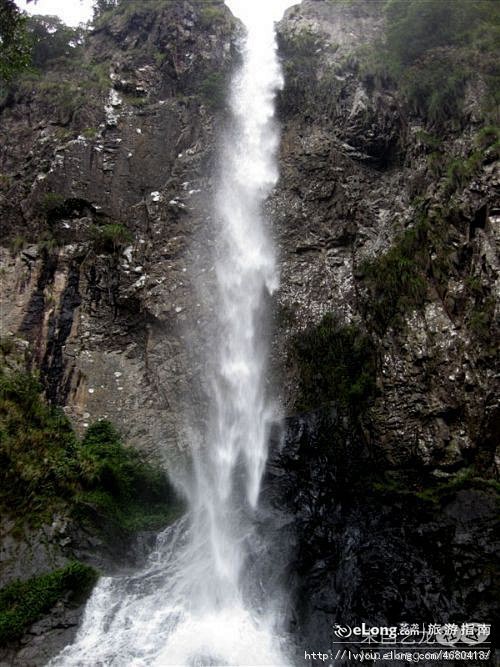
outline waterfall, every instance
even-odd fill
[[[260,581],[255,580],[261,546],[254,522],[273,414],[266,396],[266,341],[263,333],[266,296],[278,286],[276,262],[263,206],[278,177],[276,158],[279,137],[274,118],[275,93],[283,83],[277,53],[274,24],[291,0],[226,0],[233,13],[245,23],[246,35],[242,48],[242,63],[232,80],[229,103],[232,121],[226,133],[221,152],[221,167],[214,207],[216,214],[216,336],[208,352],[211,372],[209,421],[200,445],[192,447],[192,478],[186,485],[189,507],[188,515],[159,535],[157,546],[143,570],[132,575],[101,579],[86,607],[84,619],[75,641],[50,663],[54,666],[97,665],[138,666],[287,665],[271,591],[263,591]]]

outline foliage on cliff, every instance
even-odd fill
[[[441,123],[450,119],[461,119],[463,99],[467,83],[474,79],[482,79],[486,87],[485,98],[483,102],[484,112],[487,116],[497,113],[499,72],[498,67],[498,42],[500,34],[500,6],[493,0],[458,0],[438,2],[434,0],[389,0],[385,6],[386,24],[385,38],[375,57],[379,66],[397,81],[411,108],[417,113],[432,122]]]
[[[401,326],[404,313],[423,307],[433,293],[446,303],[449,280],[453,279],[464,284],[464,293],[467,299],[455,315],[462,319],[475,339],[486,345],[484,352],[490,352],[491,328],[494,322],[495,299],[487,285],[487,277],[480,272],[473,272],[471,257],[467,255],[460,257],[454,249],[459,245],[460,235],[467,231],[472,237],[477,227],[484,225],[485,207],[476,210],[469,221],[460,208],[460,199],[473,180],[500,157],[498,128],[490,125],[476,133],[468,157],[452,157],[445,155],[438,146],[429,156],[428,167],[433,179],[438,178],[441,203],[424,196],[416,198],[413,204],[413,218],[411,226],[398,236],[387,252],[362,262],[359,268],[362,287],[366,290],[361,306],[370,329],[382,336],[390,326]]]
[[[348,409],[354,416],[360,414],[366,407],[375,392],[375,380],[376,364],[375,349],[367,336],[354,325],[341,325],[331,313],[327,313],[317,325],[309,328],[297,335],[293,348],[293,355],[298,367],[300,382],[300,398],[297,407],[302,410],[310,410],[329,403],[337,403]]]
[[[63,599],[73,604],[80,604],[90,592],[97,579],[97,573],[92,567],[73,561],[63,568],[23,581],[15,581],[0,590],[0,646],[21,638],[28,627],[39,619],[45,614],[59,601]]]
[[[76,436],[67,418],[62,411],[47,404],[42,397],[40,384],[31,374],[24,372],[9,372],[2,370],[0,374],[0,503],[7,511],[16,508],[16,518],[20,521],[27,520],[36,523],[50,520],[55,511],[68,510],[90,520],[100,517],[110,521],[120,529],[127,531],[159,527],[167,523],[176,510],[173,495],[164,473],[143,461],[135,450],[124,447],[117,432],[109,422],[101,421],[90,426],[82,440]]]
[[[17,73],[30,65],[30,42],[26,30],[26,18],[19,10],[13,0],[3,0],[0,4],[0,82],[10,81]]]

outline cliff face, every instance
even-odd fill
[[[234,54],[234,23],[222,3],[149,3],[145,9],[134,3],[101,18],[77,57],[50,64],[38,79],[23,80],[4,102],[2,114],[2,210],[3,224],[2,335],[18,335],[29,342],[35,366],[41,368],[48,398],[65,407],[80,429],[97,418],[112,418],[129,442],[150,454],[158,453],[158,442],[174,451],[179,438],[181,405],[188,390],[189,362],[181,338],[197,315],[193,294],[194,272],[205,270],[196,263],[197,246],[191,240],[204,223],[214,164],[214,133],[223,103],[226,79]]]
[[[402,85],[376,68],[369,56],[387,30],[382,2],[305,0],[287,12],[278,29],[286,83],[277,103],[282,132],[279,184],[269,202],[281,264],[281,287],[275,302],[276,320],[273,359],[289,421],[283,449],[272,456],[266,489],[267,498],[296,517],[288,530],[295,611],[292,628],[304,643],[328,646],[332,622],[389,622],[492,621],[494,613],[493,574],[496,565],[494,535],[500,411],[497,365],[499,265],[498,132],[483,112],[486,84],[481,68],[464,82],[461,117],[439,119],[409,101]],[[216,169],[216,139],[223,126],[225,85],[236,60],[237,25],[221,2],[129,3],[101,18],[77,57],[52,62],[38,78],[25,77],[3,101],[1,113],[2,335],[28,347],[32,368],[39,368],[49,400],[61,405],[81,432],[96,418],[111,418],[128,442],[152,457],[166,456],[173,466],[186,441],[186,404],[193,406],[193,420],[202,418],[203,389],[198,386],[197,338],[208,325],[210,302],[210,194]]]
[[[296,584],[294,627],[303,644],[329,650],[334,623],[390,624],[432,617],[437,622],[483,616],[493,623],[499,613],[491,573],[498,570],[497,505],[499,404],[497,363],[499,266],[498,129],[486,127],[496,116],[485,117],[485,80],[480,65],[464,84],[464,98],[459,118],[432,118],[411,104],[406,89],[374,65],[374,56],[388,30],[381,2],[305,2],[289,10],[278,28],[287,82],[278,104],[283,127],[280,183],[269,205],[276,221],[283,268],[276,350],[287,349],[284,377],[288,414],[302,413],[289,419],[284,447],[271,458],[268,489],[277,507],[288,507],[295,520],[294,572]],[[289,542],[289,525],[282,539]]]
[[[430,469],[456,469],[480,457],[490,473],[493,469],[493,434],[498,426],[499,413],[493,343],[498,332],[495,305],[498,295],[498,192],[497,149],[479,149],[477,170],[458,183],[450,183],[450,166],[455,160],[462,165],[478,150],[477,136],[484,124],[479,115],[481,82],[479,76],[468,83],[475,106],[465,109],[460,129],[451,122],[440,127],[410,111],[398,88],[374,84],[369,75],[360,71],[361,49],[380,36],[383,27],[378,3],[332,3],[311,1],[291,10],[280,28],[282,48],[289,56],[288,84],[304,96],[297,102],[287,86],[281,98],[281,112],[284,122],[281,184],[271,204],[276,212],[283,263],[283,286],[279,300],[285,310],[292,312],[299,330],[330,311],[370,332],[378,351],[377,394],[370,412],[374,448],[391,466],[408,467],[418,464]],[[438,173],[432,166],[437,158],[445,163]],[[408,277],[402,263],[416,263],[408,268]],[[304,55],[305,49],[314,47],[312,55]],[[311,84],[310,71],[316,72]]]

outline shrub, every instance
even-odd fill
[[[94,225],[91,229],[91,237],[93,241],[94,248],[97,252],[116,253],[125,245],[131,242],[133,238],[129,230],[123,225],[119,223],[108,223],[101,226]]]
[[[399,240],[383,255],[372,260],[365,261],[361,267],[364,283],[368,290],[368,298],[365,307],[370,323],[378,333],[382,334],[391,325],[397,323],[402,313],[411,308],[420,307],[424,304],[427,291],[427,285],[424,268],[427,262],[428,254],[428,227],[426,222],[419,222],[415,228],[407,230]]]
[[[92,140],[98,137],[99,135],[99,130],[96,128],[87,127],[82,130],[80,134],[87,139]]]
[[[331,97],[331,92],[323,91],[324,95],[320,95],[320,86],[318,76],[320,65],[320,55],[319,51],[323,41],[313,32],[304,30],[296,34],[280,35],[279,40],[280,53],[282,54],[284,62],[284,73],[286,84],[284,89],[278,93],[278,107],[281,113],[286,115],[311,111],[315,100],[319,97],[323,103]]]
[[[199,21],[202,28],[207,29],[211,28],[214,24],[221,23],[225,22],[225,14],[223,5],[217,5],[203,4],[200,6],[199,17]]]
[[[12,353],[15,349],[15,343],[12,337],[0,337],[0,351],[5,357]]]
[[[172,494],[165,476],[161,471],[143,463],[138,452],[132,449],[124,448],[118,433],[109,421],[99,421],[89,428],[82,442],[80,456],[83,491],[78,497],[79,509],[84,511],[88,506],[105,514],[123,529],[130,531],[149,528],[153,529],[166,524],[175,514]],[[171,504],[165,502],[167,498]]]
[[[389,74],[400,86],[412,109],[427,120],[437,125],[450,121],[461,121],[465,84],[479,75],[486,82],[488,89],[483,103],[485,115],[494,115],[495,106],[498,101],[498,59],[496,54],[498,41],[498,26],[500,22],[500,5],[488,0],[388,0],[385,6],[386,29],[384,41],[359,53],[362,70],[369,79],[370,71],[375,82],[380,72]]]
[[[38,98],[42,103],[51,108],[52,113],[57,114],[61,123],[65,123],[70,120],[76,111],[86,103],[86,96],[82,86],[82,82],[78,79],[78,84],[74,81],[56,80],[45,78],[34,85],[27,79],[20,82],[21,89],[25,87],[24,92],[30,93],[35,90]]]
[[[30,626],[53,607],[60,600],[69,598],[70,603],[79,604],[87,597],[97,580],[98,574],[92,567],[73,560],[65,567],[46,574],[23,581],[17,580],[0,590],[0,646],[4,646],[8,643],[19,639]]]
[[[452,51],[440,49],[428,52],[416,63],[409,67],[400,77],[401,88],[414,112],[436,124],[440,124],[449,119],[458,119],[461,115],[462,104],[466,83],[471,73],[466,65],[457,61],[457,55]]]
[[[375,391],[376,356],[375,350],[368,336],[353,325],[340,325],[332,314],[328,312],[318,324],[300,333],[295,339],[293,345],[293,354],[299,369],[300,387],[299,409],[308,410],[333,402],[348,408],[355,415],[360,414],[368,404]]]
[[[457,189],[461,189],[468,185],[473,178],[479,174],[485,157],[483,151],[475,151],[467,158],[455,159],[450,162],[447,169],[447,177],[445,185],[445,190],[448,195],[453,194]]]
[[[496,145],[500,140],[500,128],[493,126],[486,126],[479,131],[476,137],[476,143],[480,149],[487,150],[492,147]]]
[[[468,322],[469,329],[473,333],[475,337],[484,342],[491,340],[492,333],[492,329],[494,325],[495,313],[495,301],[494,297],[490,296],[483,299],[477,295],[476,302],[469,315]]]
[[[226,100],[226,88],[227,90],[226,78],[221,72],[210,72],[200,84],[199,89],[202,99],[214,110],[219,110],[224,108]]]
[[[9,244],[9,248],[14,255],[18,253],[29,244],[26,238],[18,235],[11,240]]]
[[[39,204],[39,211],[48,219],[55,216],[64,211],[65,205],[65,200],[64,196],[57,193],[51,192],[47,192],[43,197]]]
[[[144,462],[136,451],[125,447],[113,426],[108,422],[99,422],[89,428],[84,439],[80,443],[63,412],[45,403],[42,398],[40,382],[29,373],[9,373],[4,370],[0,374],[0,504],[7,509],[15,507],[17,516],[34,524],[49,521],[56,510],[70,510],[91,519],[95,517],[95,511],[124,531],[164,526],[178,510],[165,475],[162,471]]]

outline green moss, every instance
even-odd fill
[[[15,255],[25,248],[28,244],[27,240],[24,236],[17,235],[10,241],[9,246],[11,253]]]
[[[369,338],[354,325],[340,325],[332,314],[326,314],[319,324],[300,333],[293,342],[293,356],[298,366],[300,381],[300,396],[297,408],[304,410],[314,409],[329,403],[338,403],[349,409],[354,415],[358,415],[366,408],[375,392],[376,357],[374,348]]]
[[[461,490],[472,488],[481,490],[492,489],[496,494],[500,494],[500,486],[498,482],[492,479],[486,479],[479,476],[472,466],[464,469],[453,475],[443,482],[428,486],[416,492],[416,496],[422,500],[426,501],[438,506]]]
[[[442,481],[428,478],[420,481],[408,480],[402,476],[394,473],[388,472],[376,479],[369,479],[364,481],[366,489],[379,495],[411,499],[425,503],[433,507],[440,507],[457,493],[462,490],[468,489],[491,490],[500,497],[500,485],[496,480],[480,477],[474,467],[470,466],[459,471]]]
[[[43,575],[24,581],[16,581],[0,590],[0,646],[4,646],[10,642],[20,639],[26,630],[53,607],[57,602],[63,599],[69,599],[70,603],[79,604],[87,597],[97,580],[97,572],[90,566],[74,561],[70,563],[65,567]]]
[[[147,99],[143,96],[137,96],[125,94],[124,97],[125,102],[129,105],[138,108],[140,108],[147,105]]]
[[[82,130],[80,134],[87,139],[92,140],[98,137],[99,135],[99,130],[96,128],[87,127]]]
[[[56,511],[73,512],[90,520],[103,518],[125,531],[164,526],[179,510],[164,472],[144,462],[136,451],[125,447],[116,431],[109,422],[99,422],[90,427],[82,441],[77,438],[66,416],[59,410],[43,402],[40,383],[29,373],[10,373],[4,370],[0,374],[0,504],[7,511],[15,506],[19,522],[27,521],[35,525],[49,521]]]

